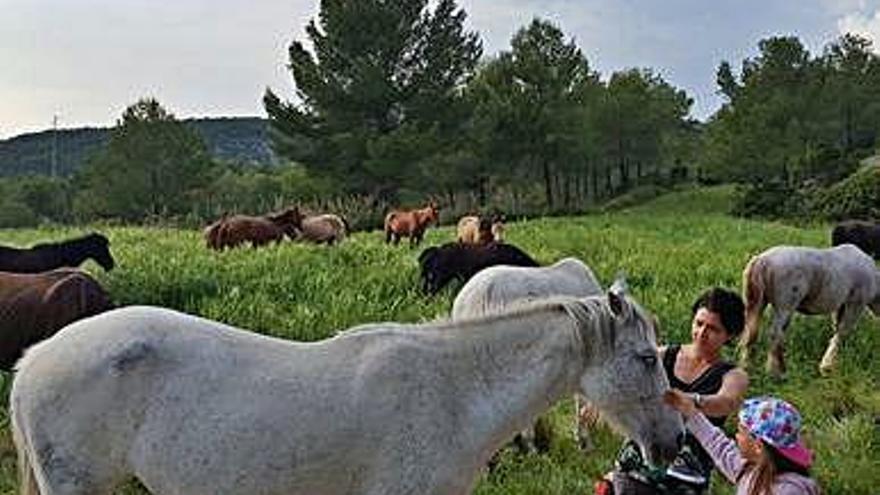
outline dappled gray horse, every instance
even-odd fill
[[[773,316],[770,333],[770,349],[767,361],[767,370],[778,377],[785,371],[784,350],[784,334],[795,311],[810,315],[831,313],[834,321],[834,332],[820,364],[820,371],[827,372],[834,367],[840,343],[857,321],[867,305],[875,315],[880,315],[880,275],[872,258],[852,244],[823,249],[819,248],[780,246],[769,249],[752,258],[743,271],[743,288],[746,305],[746,325],[740,340],[740,356],[743,363],[747,363],[756,338],[762,312],[768,304],[773,304]]]
[[[464,494],[470,491],[481,468],[500,446],[559,399],[576,391],[583,393],[625,434],[636,439],[654,462],[673,457],[682,428],[680,417],[660,399],[668,384],[657,357],[653,325],[636,303],[618,292],[604,296],[556,301],[476,320],[410,325],[387,323],[358,328],[321,342],[301,343],[258,335],[205,319],[155,307],[129,307],[77,322],[25,353],[10,393],[12,430],[23,475],[23,493],[50,495],[108,494],[120,481],[134,477],[154,494],[421,494]]]
[[[477,274],[463,286],[453,302],[452,317],[455,321],[503,311],[517,305],[554,296],[568,296],[583,297],[601,294],[602,288],[591,269],[578,258],[567,257],[548,267],[525,267],[501,265],[487,268]],[[588,406],[576,394],[575,407],[576,426],[575,432],[579,445],[585,449],[590,449],[592,445],[589,435],[589,420],[593,419]],[[522,438],[527,450],[536,450],[536,429],[533,425],[521,432]]]

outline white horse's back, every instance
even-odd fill
[[[465,284],[457,295],[453,303],[452,318],[459,319],[483,315],[503,310],[509,306],[554,296],[586,297],[601,294],[603,290],[591,269],[577,258],[565,258],[550,266],[544,267],[493,266],[480,271]]]
[[[873,299],[877,291],[876,266],[874,260],[854,245],[845,244],[828,249],[797,246],[780,246],[772,248],[758,255],[765,267],[761,275],[765,280],[769,299],[773,304],[796,309],[807,314],[823,314],[835,310],[846,300],[867,304]]]

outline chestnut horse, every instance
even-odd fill
[[[33,274],[0,272],[0,369],[10,372],[25,348],[52,335],[71,322],[111,309],[112,305],[107,294],[97,281],[86,273],[76,269],[62,268],[56,270]]]
[[[302,218],[297,208],[288,208],[279,213],[270,214],[262,216],[234,215],[230,216],[225,215],[204,230],[204,235],[207,247],[217,250],[222,250],[227,247],[233,248],[248,242],[255,248],[273,242],[280,242],[286,234],[290,238],[295,238],[295,226],[301,222]]]
[[[393,210],[386,215],[384,223],[384,228],[386,236],[386,243],[393,242],[396,246],[399,242],[401,237],[409,237],[411,247],[420,244],[427,226],[432,222],[437,222],[439,213],[437,205],[432,200],[426,207],[414,210]]]

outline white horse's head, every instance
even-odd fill
[[[581,391],[611,425],[640,445],[646,458],[651,463],[671,460],[677,452],[684,432],[681,416],[663,402],[662,397],[669,384],[658,355],[654,319],[626,294],[625,282],[619,278],[606,294],[593,299],[601,305],[602,323],[595,328],[599,335],[584,336],[587,359],[587,366],[580,380]]]

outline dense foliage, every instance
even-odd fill
[[[771,210],[760,210],[767,216],[792,210],[785,203],[792,192],[807,187],[825,186],[844,177],[855,169],[860,158],[873,154],[880,120],[880,57],[872,51],[871,41],[848,34],[827,45],[821,56],[812,57],[797,37],[772,37],[759,41],[759,56],[744,61],[738,78],[727,61],[721,62],[717,72],[718,85],[727,101],[712,118],[707,127],[701,160],[706,173],[719,179],[738,181],[753,190],[745,192],[739,209],[747,212],[757,209],[751,202],[755,197],[766,201]],[[781,191],[775,201],[771,189]]]
[[[75,197],[75,207],[88,214],[100,217],[114,217],[129,221],[141,220],[147,216],[178,214],[189,210],[188,194],[205,183],[206,173],[212,165],[203,141],[196,133],[179,122],[154,99],[143,99],[126,109],[114,130],[108,146],[95,156],[83,171],[79,179],[82,186]]]
[[[385,246],[380,231],[359,233],[335,248],[288,243],[257,250],[241,249],[219,253],[206,250],[197,230],[127,227],[106,229],[118,266],[107,274],[89,262],[84,267],[95,274],[118,304],[151,304],[173,308],[275,336],[310,341],[328,337],[340,329],[367,322],[388,321],[417,322],[446,317],[456,291],[454,286],[429,299],[418,292],[418,250]],[[632,291],[639,301],[658,316],[664,342],[679,342],[689,337],[691,302],[703,288],[718,284],[739,290],[741,271],[750,255],[777,244],[828,245],[828,225],[798,228],[776,223],[737,219],[724,215],[731,203],[730,188],[709,190],[699,189],[664,196],[635,209],[591,216],[547,218],[508,224],[507,238],[545,265],[566,256],[577,256],[587,262],[606,286],[620,269],[626,271]],[[826,494],[873,495],[880,480],[880,431],[876,422],[880,414],[880,362],[875,358],[880,339],[874,319],[866,315],[841,348],[840,369],[829,377],[819,377],[817,366],[830,334],[828,316],[796,316],[787,333],[789,373],[784,383],[771,381],[760,366],[752,367],[749,395],[776,393],[795,403],[803,411],[808,441],[818,457],[814,473]],[[571,404],[565,400],[550,412],[553,439],[549,454],[521,456],[506,451],[497,470],[481,478],[476,495],[535,495],[589,493],[594,479],[610,467],[621,439],[603,426],[596,433],[596,450],[587,456],[578,451],[570,434]],[[0,493],[11,494],[15,489],[15,460],[7,428],[0,428]],[[4,230],[4,240],[19,245],[72,236],[89,229]],[[428,229],[425,245],[435,245],[454,239],[453,228]],[[731,495],[730,487],[719,479],[714,482],[713,495]],[[118,493],[144,493],[132,487]],[[765,350],[766,336],[762,336],[760,354]],[[769,313],[764,316],[763,329],[769,324]],[[7,409],[0,405],[0,420]]]
[[[481,46],[476,34],[463,31],[465,15],[452,0],[441,0],[431,9],[428,0],[321,0],[318,21],[311,21],[305,29],[314,52],[309,52],[303,42],[294,41],[289,49],[290,65],[300,102],[286,103],[268,89],[263,100],[272,126],[275,149],[281,154],[339,182],[345,192],[371,193],[394,198],[400,186],[427,186],[431,178],[420,173],[418,163],[438,154],[447,154],[456,149],[456,137],[464,119],[460,106],[460,88],[471,75],[481,54]]]
[[[849,177],[827,188],[815,192],[810,198],[810,209],[814,215],[825,218],[837,220],[854,218],[869,219],[875,219],[880,218],[880,165],[865,165]]]

